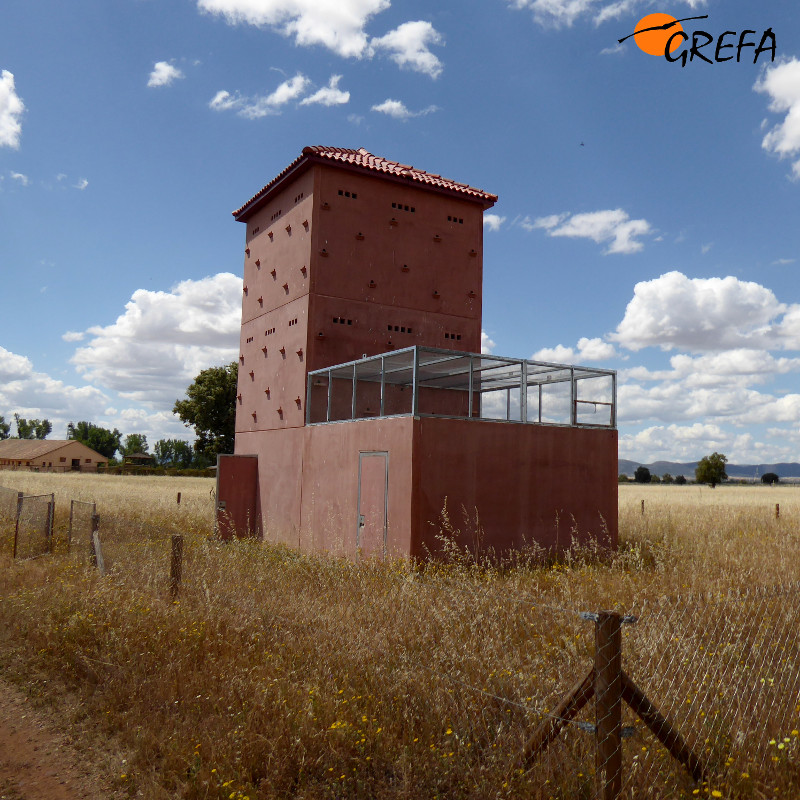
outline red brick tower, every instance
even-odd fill
[[[306,377],[308,371],[412,345],[480,352],[483,231],[483,211],[496,203],[496,195],[369,154],[368,151],[306,146],[301,156],[233,214],[247,225],[236,427],[238,453],[240,433],[304,426]]]

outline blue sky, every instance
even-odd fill
[[[589,364],[619,370],[620,456],[646,462],[658,459],[692,460],[718,449],[736,463],[800,461],[800,15],[792,0],[671,0],[467,0],[432,3],[362,0],[4,0],[0,22],[0,415],[50,418],[55,438],[64,438],[67,422],[84,419],[149,438],[191,437],[170,409],[199,370],[237,356],[244,230],[230,214],[311,144],[359,148],[499,194],[485,225],[484,329],[486,346],[500,355]],[[752,46],[728,62],[676,64],[642,52],[632,38],[618,45],[644,15],[655,12],[708,18],[683,23],[688,36],[700,29],[735,45],[746,28],[755,44],[770,27],[777,44],[774,63],[767,52],[754,64]]]

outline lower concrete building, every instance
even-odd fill
[[[237,455],[221,456],[218,474],[219,530],[223,537],[253,533],[275,543],[338,555],[427,558],[452,545],[498,556],[530,548],[560,550],[574,542],[594,540],[609,548],[617,545],[617,445],[614,371],[416,347],[309,372],[305,401],[306,425],[299,428],[237,434]]]

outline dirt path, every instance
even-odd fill
[[[53,719],[45,710],[37,709],[20,690],[0,678],[0,800],[89,800],[113,797],[114,793],[101,785],[95,768],[84,759],[68,741],[68,736],[58,730]]]

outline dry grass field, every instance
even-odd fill
[[[593,663],[594,627],[576,613],[612,609],[639,617],[623,631],[623,667],[679,729],[706,767],[706,781],[696,785],[630,712],[626,714],[623,797],[795,797],[800,795],[800,647],[797,641],[800,489],[785,487],[620,486],[620,546],[617,553],[574,547],[556,561],[532,547],[513,564],[485,566],[454,550],[449,564],[356,563],[243,541],[224,545],[212,539],[212,479],[27,474],[0,472],[0,485],[32,493],[56,493],[56,552],[27,563],[11,560],[8,527],[0,528],[0,665],[4,675],[47,703],[70,695],[71,722],[101,739],[118,760],[113,778],[118,790],[143,798],[538,798],[595,797],[594,737],[582,727],[572,725],[526,770],[519,758],[530,733]],[[103,579],[88,565],[86,546],[65,550],[69,499],[95,500],[111,573]],[[184,533],[183,584],[178,602],[168,594],[170,534]],[[594,722],[591,703],[579,717],[586,724]]]

